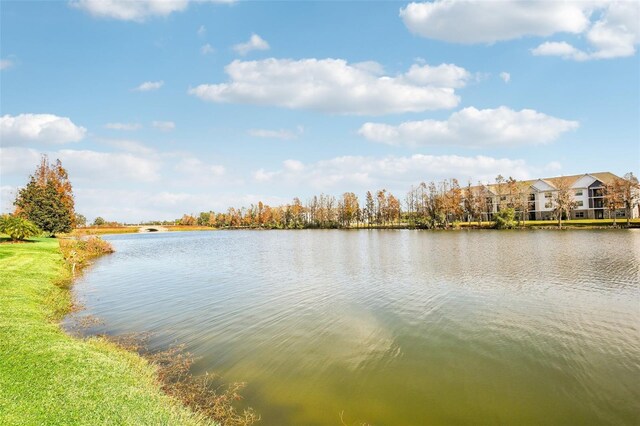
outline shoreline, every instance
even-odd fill
[[[456,222],[445,228],[432,228],[405,223],[395,224],[389,224],[337,226],[315,226],[286,228],[266,226],[259,227],[253,226],[216,227],[200,226],[187,226],[165,227],[168,231],[154,232],[140,231],[141,226],[106,227],[102,228],[97,227],[77,228],[70,234],[74,236],[107,235],[128,234],[146,234],[201,231],[248,230],[262,231],[267,230],[325,230],[329,229],[344,230],[412,230],[439,231],[480,230],[498,230],[493,227],[493,222],[482,222],[479,226],[478,222]],[[633,229],[640,229],[640,219],[632,219],[627,227],[626,220],[617,220],[614,224],[612,219],[563,220],[562,227],[558,227],[557,221],[526,221],[510,230],[565,230],[606,229],[610,230]]]
[[[39,238],[24,244],[1,244],[0,249],[0,266],[4,275],[0,291],[3,308],[0,312],[0,417],[1,424],[46,424],[51,422],[65,424],[100,424],[106,421],[123,424],[158,424],[199,425],[215,423],[196,413],[163,391],[155,366],[138,354],[124,349],[102,337],[78,338],[67,333],[60,324],[61,319],[73,309],[72,293],[73,277],[63,258],[57,239]]]

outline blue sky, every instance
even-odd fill
[[[401,2],[141,1],[96,0],[62,1],[1,1],[1,6],[0,137],[0,210],[10,211],[16,188],[25,184],[41,153],[60,159],[68,169],[75,189],[77,211],[92,219],[99,215],[111,220],[128,221],[175,218],[187,213],[251,205],[259,200],[275,205],[321,193],[337,194],[386,188],[402,198],[412,184],[456,176],[462,183],[492,180],[497,174],[525,178],[607,171],[622,174],[640,169],[640,65],[637,50],[640,39],[639,2],[533,2],[453,0],[418,3]]]

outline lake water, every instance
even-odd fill
[[[178,343],[200,358],[195,367],[196,372],[215,371],[227,381],[247,381],[243,404],[254,407],[265,425],[351,425],[367,422],[374,425],[480,424],[640,424],[640,232],[631,230],[515,231],[372,231],[311,230],[307,231],[228,231],[122,235],[106,237],[118,251],[97,261],[78,282],[74,291],[87,308],[77,316],[96,315],[105,323],[87,330],[91,333],[151,332],[151,347],[160,348]]]

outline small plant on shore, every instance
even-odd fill
[[[250,408],[238,413],[233,403],[242,399],[239,392],[244,388],[245,383],[234,383],[226,385],[218,384],[219,380],[215,375],[206,374],[198,376],[193,376],[190,371],[194,361],[193,356],[185,351],[180,345],[167,350],[146,356],[157,368],[159,380],[165,393],[179,400],[185,405],[219,424],[226,426],[248,426],[260,420],[259,416]]]
[[[158,380],[164,393],[179,400],[182,404],[222,426],[248,426],[261,419],[250,407],[240,412],[235,408],[235,403],[242,399],[239,393],[245,385],[244,383],[221,384],[218,376],[206,373],[200,376],[195,376],[190,372],[195,359],[192,354],[184,350],[184,345],[178,345],[156,352],[148,350],[149,333],[132,333],[116,336],[103,335],[102,337],[125,350],[138,353],[156,367]]]
[[[60,249],[65,261],[70,267],[73,273],[75,274],[76,269],[83,268],[88,264],[90,260],[104,254],[112,253],[114,250],[110,243],[96,236],[83,239],[60,239]]]
[[[21,217],[10,215],[2,215],[0,218],[0,232],[8,235],[14,241],[20,241],[40,234],[41,232],[39,228],[33,223]]]
[[[515,210],[512,208],[505,208],[494,214],[494,229],[511,229],[516,226],[515,215]]]

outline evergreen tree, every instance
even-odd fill
[[[31,175],[28,184],[23,188],[19,190],[14,204],[16,208],[15,214],[36,224],[43,231],[53,234],[70,232],[74,225],[75,218],[74,203],[71,184],[66,171],[59,160],[53,165],[49,164],[47,157],[43,156],[41,163],[37,168],[35,174]]]

